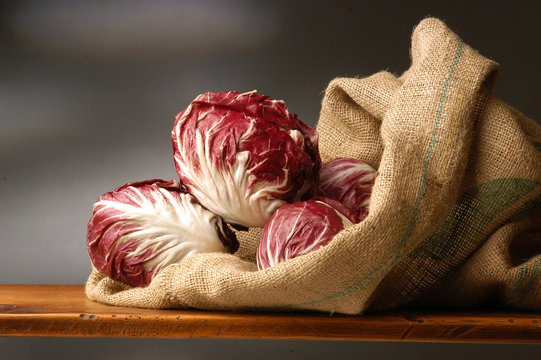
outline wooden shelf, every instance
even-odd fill
[[[397,312],[375,315],[353,316],[306,313],[246,313],[187,310],[158,310],[108,306],[90,301],[85,297],[83,285],[0,285],[0,336],[79,337],[147,337],[170,338],[221,338],[300,339],[379,341],[473,342],[494,343],[541,343],[541,314],[517,312],[475,312],[463,313]]]

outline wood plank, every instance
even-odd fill
[[[187,310],[157,310],[110,306],[93,302],[85,297],[83,285],[0,285],[0,336],[83,337],[149,337],[172,338],[220,338],[301,339],[380,341],[476,342],[493,343],[541,343],[541,313],[507,312],[491,313],[487,312],[451,313],[417,312],[396,312],[374,315],[354,316],[307,313],[252,313]]]

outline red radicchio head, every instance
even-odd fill
[[[148,285],[153,277],[162,269],[172,264],[178,263],[192,254],[203,252],[234,252],[239,246],[234,234],[219,217],[203,208],[192,195],[185,191],[177,181],[156,180],[129,183],[101,196],[94,205],[92,217],[88,224],[87,246],[93,265],[110,277],[134,287]]]
[[[260,270],[273,266],[283,261],[314,251],[330,242],[337,233],[346,228],[353,226],[354,214],[337,201],[326,198],[318,197],[311,200],[293,203],[282,206],[273,214],[265,226],[257,249],[257,265]]]
[[[350,158],[337,158],[321,166],[318,188],[318,193],[322,196],[337,200],[356,214],[355,222],[361,222],[368,214],[368,208],[372,189],[376,175],[376,171],[368,165],[358,160]]]
[[[180,178],[194,196],[208,209],[224,218],[227,222],[252,227],[263,227],[273,212],[284,204],[313,196],[320,165],[320,159],[317,147],[318,141],[316,132],[288,110],[283,101],[272,100],[266,96],[258,95],[256,91],[241,93],[231,91],[220,93],[207,93],[200,95],[184,110],[177,115],[172,133],[175,165]]]

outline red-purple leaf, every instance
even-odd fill
[[[372,189],[376,175],[376,171],[368,165],[358,160],[350,158],[337,158],[321,166],[318,188],[318,193],[324,196],[338,201],[351,210],[356,214],[355,222],[361,222],[368,214],[368,208]]]
[[[92,217],[88,224],[87,246],[93,265],[110,277],[132,286],[146,286],[159,271],[170,265],[178,263],[188,256],[201,252],[234,252],[239,246],[234,234],[226,225],[221,218],[202,207],[191,194],[181,188],[177,181],[154,180],[129,183],[101,196],[94,205]]]
[[[283,101],[272,100],[266,96],[258,95],[256,91],[241,94],[232,91],[220,93],[206,93],[199,96],[184,110],[177,115],[172,133],[175,165],[180,178],[203,205],[229,222],[245,226],[263,226],[274,211],[284,204],[314,195],[320,163],[317,146],[318,140],[316,132],[288,110]]]
[[[312,252],[329,243],[336,234],[342,230],[353,225],[352,220],[347,216],[352,216],[351,212],[342,205],[331,199],[321,198],[316,198],[311,200],[288,204],[281,207],[273,214],[265,226],[258,246],[257,257],[257,263],[260,270],[273,266],[283,261]]]

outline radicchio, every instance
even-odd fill
[[[87,246],[93,266],[110,277],[134,287],[148,285],[153,277],[161,270],[172,264],[178,263],[192,254],[203,252],[234,252],[239,246],[234,234],[218,216],[203,208],[192,195],[185,191],[177,181],[155,180],[129,183],[101,196],[94,205],[92,217],[88,224]]]
[[[218,93],[207,93],[200,95],[185,109],[176,116],[172,136],[176,169],[180,178],[194,196],[208,209],[224,218],[228,222],[250,227],[263,227],[274,211],[284,204],[313,196],[320,165],[320,159],[317,147],[318,139],[316,132],[288,110],[284,102],[260,95],[255,91],[244,93],[230,91]]]
[[[373,168],[361,161],[351,158],[337,158],[321,166],[318,188],[318,193],[322,196],[337,200],[356,214],[355,222],[361,222],[368,214],[368,209],[372,188],[375,180],[376,172]]]
[[[325,245],[340,231],[353,225],[354,215],[351,211],[335,200],[319,197],[310,200],[288,204],[281,207],[273,214],[265,226],[257,249],[257,265],[260,270],[273,266],[283,261],[312,252]]]

